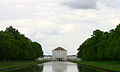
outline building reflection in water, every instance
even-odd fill
[[[44,63],[43,66],[43,71],[41,72],[53,72],[52,69],[52,62],[46,62],[48,63]]]
[[[78,69],[78,65],[76,63],[68,62],[67,67],[67,72],[79,72]]]
[[[53,72],[67,72],[67,62],[59,62],[61,61],[57,62],[59,61],[56,61],[52,62],[52,68]]]
[[[55,61],[52,62],[44,63],[43,67],[44,65],[43,72],[78,72],[77,64],[69,62]]]

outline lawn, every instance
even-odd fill
[[[119,71],[120,71],[120,61],[74,61],[75,63],[87,65],[101,68],[110,70]]]
[[[20,67],[21,68],[24,68],[21,66],[26,66],[38,64],[45,62],[43,61],[0,61],[0,70],[5,69],[6,69],[5,72],[8,68],[9,71],[9,68],[19,67],[18,68]]]

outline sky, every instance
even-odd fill
[[[78,52],[77,50],[80,45],[88,38],[91,37],[92,34],[94,30],[99,29],[103,31],[108,31],[111,29],[115,28],[120,22],[120,0],[1,0],[0,3],[0,30],[5,30],[6,27],[12,26],[19,30],[20,33],[24,34],[33,41],[35,41],[41,44],[45,55],[47,55],[52,54],[52,50],[58,47],[62,47],[66,49],[67,50],[69,55],[75,54]]]

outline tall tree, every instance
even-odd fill
[[[0,31],[0,60],[34,60],[39,57],[42,57],[43,56],[43,52],[42,48],[40,44],[36,42],[33,42],[28,38],[22,34],[20,34],[20,32],[16,29],[11,26],[5,29],[7,30],[4,31]]]
[[[92,36],[90,36],[92,37],[88,39],[83,43],[82,44],[78,49],[79,53],[78,51],[78,57],[84,60],[120,60],[120,23],[116,28],[109,31],[110,32],[105,32],[98,30],[96,30],[94,31]]]

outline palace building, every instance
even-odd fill
[[[43,55],[45,56],[41,58],[41,57],[36,60],[49,61],[67,61],[68,60],[73,61],[77,61],[82,60],[76,57],[78,56],[74,55],[67,55],[67,50],[61,47],[58,47],[53,50],[52,51],[52,55]]]
[[[63,60],[67,60],[67,50],[66,50],[63,48],[61,47],[59,47],[53,50],[52,51],[52,60],[62,61]]]

